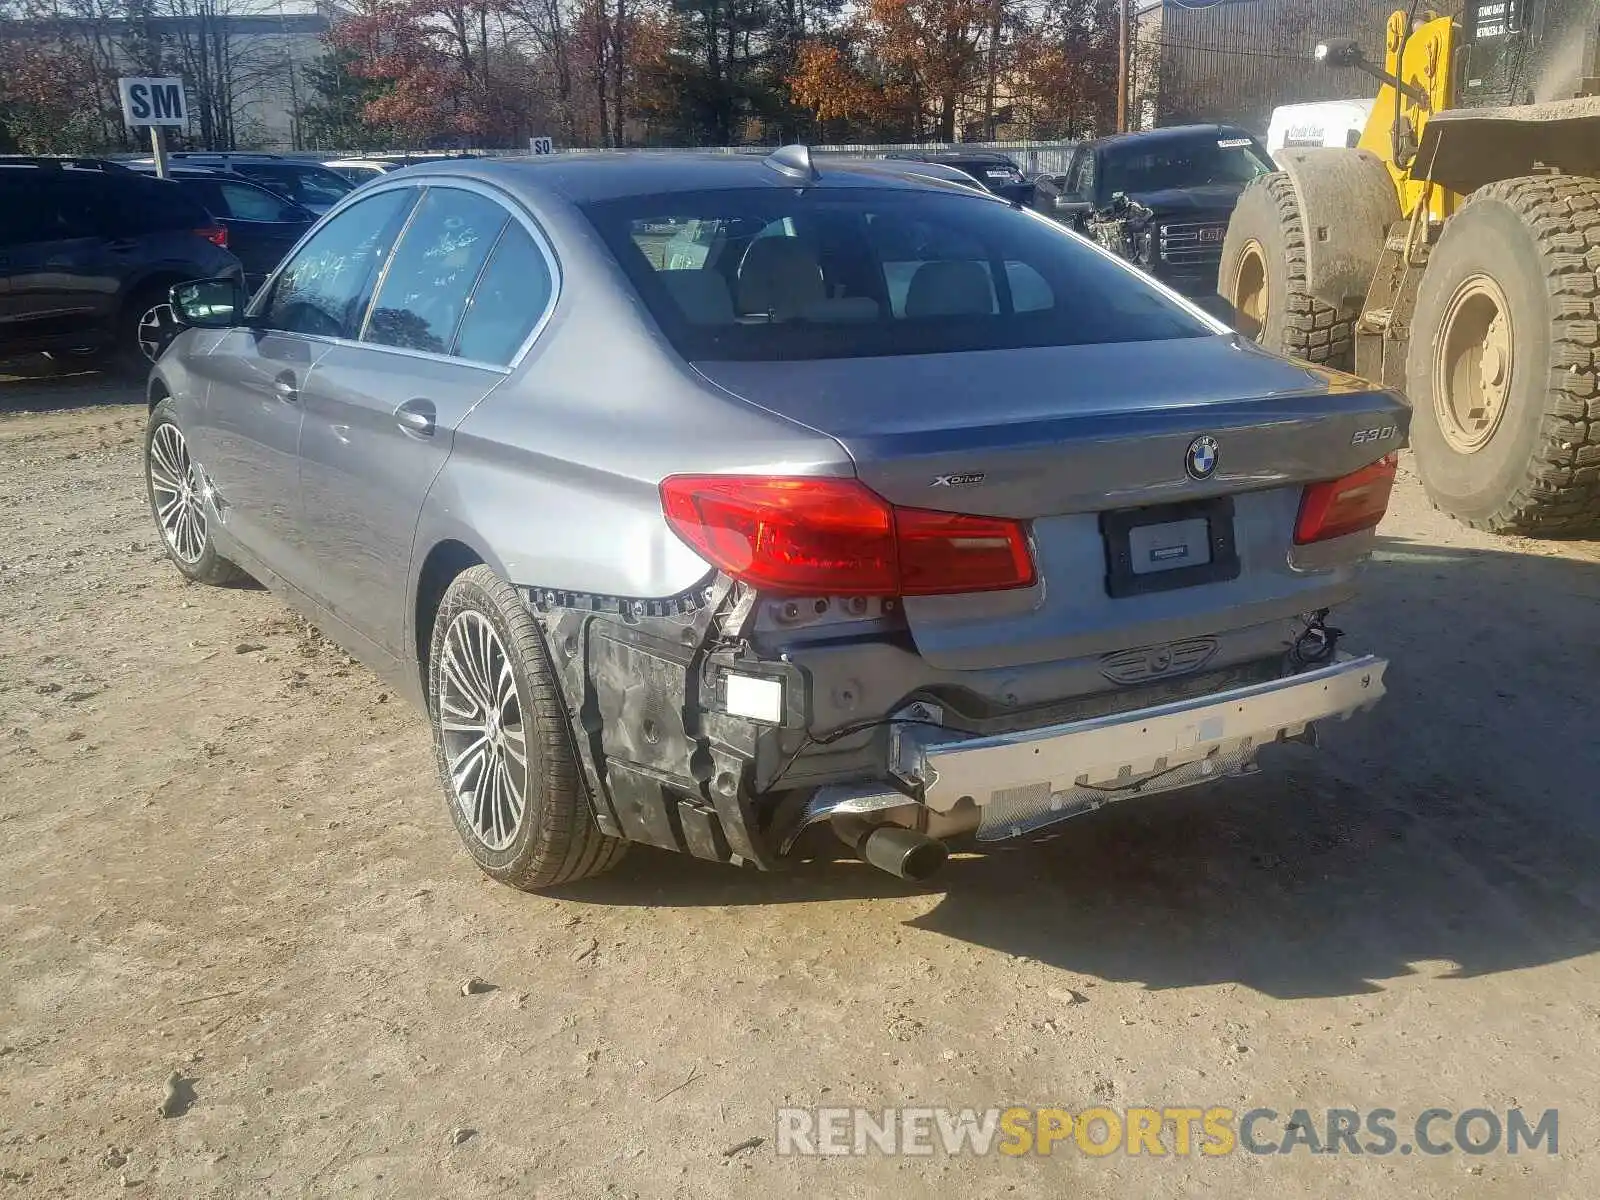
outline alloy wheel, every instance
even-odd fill
[[[197,464],[191,460],[183,434],[176,425],[168,422],[158,426],[150,442],[148,461],[149,480],[157,522],[169,547],[182,562],[191,565],[197,564],[205,551],[207,542],[206,516],[203,503],[203,478]]]
[[[137,338],[140,351],[146,360],[155,363],[182,328],[177,319],[170,303],[163,302],[152,306],[143,313],[137,326]]]
[[[526,725],[508,653],[490,621],[478,611],[468,610],[458,614],[447,628],[440,655],[439,718],[453,798],[478,840],[489,850],[502,851],[512,844],[523,822],[529,779]]]

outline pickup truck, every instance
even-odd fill
[[[1137,265],[1165,284],[1226,320],[1232,318],[1215,295],[1222,243],[1234,207],[1247,182],[1276,169],[1268,153],[1248,131],[1225,125],[1191,125],[1104,137],[1079,145],[1065,174],[1041,179],[1039,208]]]

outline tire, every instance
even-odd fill
[[[1421,279],[1407,358],[1407,390],[1413,409],[1411,441],[1424,487],[1436,507],[1475,528],[1497,533],[1570,535],[1600,526],[1600,405],[1596,385],[1600,356],[1600,180],[1539,175],[1500,181],[1474,192],[1446,225]],[[1467,349],[1484,314],[1503,304],[1509,328],[1485,330],[1476,360]]]
[[[145,441],[145,472],[147,500],[168,557],[189,581],[222,587],[242,581],[246,576],[237,566],[217,552],[210,531],[209,519],[200,491],[199,469],[189,456],[186,438],[171,412],[171,399],[162,399],[150,412]],[[182,512],[176,519],[172,508],[176,504]]]
[[[140,379],[146,378],[155,360],[145,349],[143,329],[148,318],[159,318],[163,308],[168,322],[163,329],[164,342],[160,346],[161,351],[181,329],[171,315],[169,299],[170,284],[150,284],[131,295],[117,318],[110,364],[117,373]]]
[[[1354,366],[1353,333],[1358,311],[1336,309],[1312,297],[1307,290],[1306,241],[1301,213],[1289,175],[1281,171],[1258,177],[1246,186],[1231,217],[1223,245],[1217,290],[1233,309],[1235,328],[1271,351],[1348,371]],[[1258,271],[1265,286],[1257,312],[1251,313],[1250,293]]]
[[[493,879],[531,893],[609,871],[623,856],[627,843],[602,833],[594,820],[575,757],[567,717],[538,626],[509,585],[481,564],[460,574],[447,589],[434,622],[429,655],[429,705],[438,770],[452,824],[479,868]],[[475,753],[479,730],[487,730],[491,745]],[[519,772],[514,750],[520,740],[526,761]],[[494,677],[489,696],[482,680]]]

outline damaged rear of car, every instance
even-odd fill
[[[646,554],[652,586],[544,587],[530,562],[522,594],[545,628],[598,823],[606,835],[724,861],[778,867],[808,826],[827,821],[867,862],[920,879],[942,862],[948,839],[1012,837],[1121,799],[1252,771],[1259,750],[1371,705],[1383,694],[1384,661],[1344,651],[1326,613],[1351,595],[1387,498],[1406,411],[1394,396],[1266,355],[1146,285],[1134,272],[1040,219],[955,190],[866,187],[872,177],[840,167],[841,183],[623,196],[580,204],[654,327],[611,391],[635,497],[597,530],[585,554]],[[689,221],[713,233],[706,257],[680,270],[651,249],[651,231]]]

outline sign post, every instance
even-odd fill
[[[553,138],[546,136],[535,136],[529,138],[529,149],[531,154],[535,156],[545,156],[553,154]]]
[[[149,126],[157,177],[167,178],[166,150],[162,132],[163,127],[185,128],[188,122],[182,78],[123,77],[118,80],[124,118],[130,128]]]

